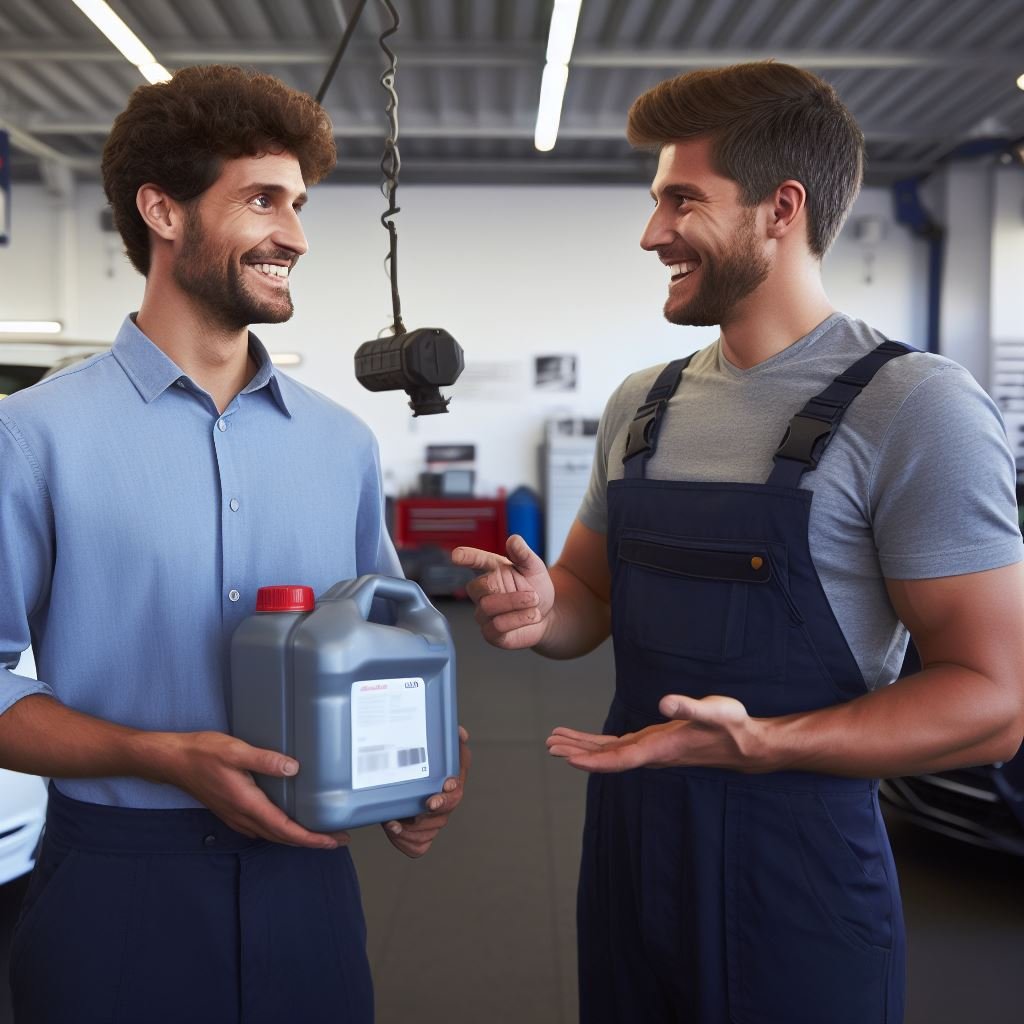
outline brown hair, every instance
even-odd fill
[[[222,65],[181,68],[168,82],[137,87],[124,111],[117,117],[103,150],[102,169],[104,188],[131,264],[144,275],[148,273],[150,258],[148,229],[136,206],[137,191],[146,183],[155,183],[181,203],[197,198],[217,180],[224,160],[270,152],[287,152],[297,157],[305,183],[314,184],[326,176],[337,161],[333,132],[328,116],[316,101],[269,75]]]
[[[863,175],[864,135],[831,85],[810,72],[785,64],[765,61],[690,72],[663,82],[642,94],[628,112],[627,138],[635,148],[656,150],[675,140],[708,137],[711,141],[711,160],[717,172],[738,182],[744,203],[752,206],[764,201],[782,181],[794,178],[806,187],[809,249],[821,259],[836,237],[859,190]]]

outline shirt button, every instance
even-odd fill
[[[179,388],[185,388],[185,383],[183,379],[179,379],[175,381],[175,385]]]
[[[239,601],[240,597],[239,591],[232,589],[228,595],[230,601],[235,602]]]
[[[203,845],[209,847],[215,845],[216,841],[216,836],[213,834],[209,834],[203,837]]]
[[[217,421],[217,429],[222,432],[226,431],[227,427],[227,422],[222,418]]]
[[[240,506],[237,499],[231,499],[229,506],[232,512],[237,512]]]

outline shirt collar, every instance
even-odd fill
[[[200,390],[174,362],[138,328],[134,321],[134,313],[125,318],[113,345],[112,353],[143,399],[148,405],[176,381],[184,379]],[[283,395],[277,373],[268,352],[258,338],[249,332],[249,353],[257,365],[257,372],[240,393],[249,394],[266,387],[283,414],[290,418],[291,414]]]

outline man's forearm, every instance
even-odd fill
[[[542,641],[533,648],[538,653],[552,659],[566,659],[580,656],[591,651],[606,639],[610,631],[610,606],[573,574],[557,563],[549,570],[555,593],[555,601],[550,616],[550,624]]]
[[[76,711],[45,695],[30,695],[19,700],[0,716],[0,766],[24,773],[63,778],[129,776],[145,778],[154,781],[168,781],[164,772],[175,743],[175,734],[138,730],[119,725]]]
[[[1020,746],[1024,720],[1018,688],[999,684],[973,671],[954,665],[938,665],[850,702],[816,711],[757,721],[758,752],[754,754],[755,770],[798,770],[859,777],[884,777],[909,775],[1010,759]]]

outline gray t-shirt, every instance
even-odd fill
[[[926,353],[913,353],[887,362],[849,408],[818,468],[803,475],[801,486],[814,492],[809,525],[809,547],[825,592],[869,687],[875,689],[897,678],[908,637],[888,598],[883,579],[917,579],[965,574],[1008,565],[1024,559],[1016,508],[1014,463],[998,408],[965,369],[945,358]],[[727,362],[717,341],[695,355],[665,412],[656,453],[646,467],[649,479],[765,483],[790,418],[846,368],[887,339],[861,321],[836,313],[792,346],[746,371]],[[602,417],[592,478],[578,515],[584,526],[607,533],[606,482],[623,476],[622,457],[630,421],[664,364],[631,374],[611,397]]]

